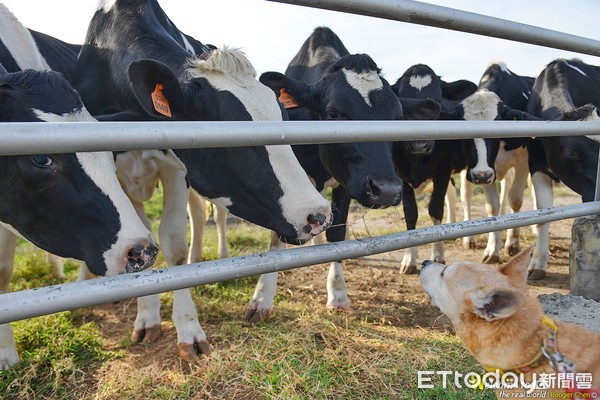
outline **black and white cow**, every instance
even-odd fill
[[[551,189],[551,178],[547,168],[539,168],[540,163],[536,161],[537,157],[536,144],[532,142],[530,138],[513,138],[509,139],[494,139],[498,144],[498,152],[494,165],[497,179],[501,181],[501,195],[499,195],[495,184],[484,185],[489,216],[503,214],[508,203],[513,213],[520,212],[523,200],[523,194],[530,171],[533,183],[539,196],[547,195]],[[479,89],[492,91],[497,94],[504,104],[516,110],[526,111],[528,101],[535,78],[518,75],[507,68],[506,64],[501,62],[492,62],[483,74],[479,84]],[[548,224],[539,226],[538,240],[533,253],[530,269],[538,269],[538,265],[546,265],[548,261]],[[500,262],[500,250],[502,246],[500,231],[488,234],[488,243],[484,253],[484,262],[495,263]],[[520,248],[519,235],[519,228],[508,230],[504,248],[507,254],[511,256],[517,254]],[[473,246],[472,238],[465,238],[465,248],[469,245]]]
[[[255,69],[241,52],[233,49],[207,49],[200,56],[194,57],[201,42],[190,42],[190,37],[180,32],[155,0],[117,0],[101,2],[91,21],[78,61],[74,80],[84,102],[93,114],[111,114],[100,119],[143,120],[282,120],[285,114],[271,91],[257,81]],[[187,168],[187,177],[192,188],[214,203],[222,205],[234,214],[272,230],[292,242],[305,242],[331,225],[331,209],[311,184],[288,145],[260,147],[174,150],[174,154]],[[174,202],[163,209],[163,218],[169,229],[159,229],[161,244],[167,261],[173,265],[184,263],[187,255],[186,219],[185,215],[188,196],[184,172],[172,166],[166,179],[162,181],[166,191],[176,192],[177,196],[168,196]],[[175,292],[173,318],[178,334],[178,346],[184,359],[195,358],[197,350],[209,352],[208,343],[198,321],[189,290]],[[138,316],[134,326],[133,341],[152,340],[160,333],[159,296],[150,296],[138,300]]]
[[[600,107],[600,67],[589,65],[579,60],[557,59],[546,66],[535,81],[527,107],[528,112],[545,120],[574,120],[599,121],[596,107]],[[547,165],[541,164],[537,168],[549,167],[551,172],[570,188],[582,196],[582,202],[594,201],[599,145],[597,141],[585,136],[576,137],[538,137],[532,142],[542,145]],[[543,208],[552,206],[552,196],[551,185],[546,193],[540,193],[536,185],[536,207]],[[530,279],[535,278],[540,279],[546,276],[547,261],[543,264],[530,266]]]
[[[403,207],[408,231],[414,229],[419,215],[414,192],[420,192],[429,181],[433,182],[433,190],[429,203],[429,214],[434,224],[440,224],[442,220],[446,193],[453,194],[454,187],[447,188],[451,174],[466,168],[463,146],[463,141],[455,140],[437,141],[428,140],[424,141],[394,142],[394,161],[398,175],[404,180]],[[465,80],[448,83],[444,82],[428,65],[416,64],[409,68],[392,87],[403,105],[410,99],[430,99],[438,104],[438,112],[431,115],[422,115],[423,119],[438,119],[440,109],[454,109],[457,101],[465,98],[475,92],[476,84]],[[417,268],[418,247],[413,247],[406,250],[401,263],[400,272],[406,274],[415,273]],[[445,263],[443,242],[432,243],[432,259]]]
[[[97,275],[112,275],[140,270],[152,266],[159,250],[150,231],[143,225],[117,180],[112,154],[107,151],[69,154],[41,154],[26,156],[0,156],[0,293],[6,293],[12,273],[17,235],[22,236],[38,246],[53,253],[85,261],[90,269]],[[83,105],[77,93],[62,75],[55,72],[28,70],[9,73],[0,64],[0,122],[40,122],[95,121]],[[4,60],[7,50],[11,60],[19,60],[21,67],[43,70],[46,66],[36,49],[29,33],[4,6],[0,4],[0,61]],[[10,324],[0,325],[0,371],[20,361]]]
[[[320,27],[314,30],[290,63],[285,73],[267,72],[260,77],[261,81],[273,89],[288,110],[291,120],[400,120],[403,115],[402,107],[387,81],[380,75],[380,71],[374,61],[366,54],[350,54],[337,35],[328,28]],[[330,179],[334,180],[332,207],[334,211],[333,227],[326,232],[327,239],[332,242],[343,241],[346,235],[346,223],[350,200],[355,199],[361,204],[372,209],[398,205],[402,195],[402,181],[396,176],[391,157],[391,144],[380,142],[293,146],[294,151],[307,173],[315,183],[318,190],[323,190]],[[276,288],[277,272],[261,276],[245,317],[254,322],[268,317],[272,309]],[[344,309],[350,307],[341,261],[331,263],[327,281],[328,297],[327,306]],[[421,106],[421,101],[414,108]]]

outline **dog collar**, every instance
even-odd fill
[[[552,319],[543,314],[542,323],[547,329],[542,345],[538,353],[534,356],[532,360],[524,364],[505,370],[499,368],[485,367],[488,372],[494,372],[498,371],[501,375],[508,373],[513,373],[517,374],[530,372],[547,362],[549,362],[552,368],[558,372],[569,373],[575,373],[575,368],[574,364],[565,358],[563,354],[558,351],[557,336],[558,328]]]

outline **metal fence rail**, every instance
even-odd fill
[[[600,202],[558,207],[442,225],[382,236],[320,245],[299,247],[292,249],[199,263],[77,282],[39,288],[0,295],[0,324],[26,318],[157,293],[265,273],[286,270],[316,264],[339,260],[343,254],[343,258],[353,258],[386,252],[437,241],[455,239],[461,237],[484,233],[494,230],[512,228],[593,214],[600,213]]]
[[[600,41],[525,24],[501,19],[475,13],[409,0],[268,0],[275,2],[298,5],[369,16],[460,31],[487,36],[523,42],[542,46],[577,52],[591,55],[600,56]]]
[[[52,123],[20,123],[0,124],[0,155],[10,155],[88,151],[197,148],[288,144],[329,143],[377,141],[484,138],[493,137],[565,136],[574,135],[600,135],[600,124],[595,122],[561,121],[379,121],[375,124],[371,121],[302,121],[210,122],[112,122],[92,123],[86,122]]]

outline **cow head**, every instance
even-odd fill
[[[115,172],[115,165],[110,152],[59,154],[42,154],[23,156],[0,156],[0,222],[23,236],[38,246],[52,253],[85,261],[91,271],[98,275],[112,275],[124,272],[138,271],[151,266],[155,261],[158,250],[152,234],[145,228],[119,184]],[[47,71],[28,71],[6,74],[0,77],[0,122],[66,121],[94,121],[83,105],[78,95],[60,74]]]
[[[386,80],[380,76],[378,67],[369,56],[362,54],[343,56],[328,69],[320,80],[310,85],[277,72],[268,72],[261,75],[260,81],[271,88],[279,97],[290,113],[291,119],[352,120],[402,120],[402,107]],[[319,146],[319,154],[322,162],[327,170],[348,192],[355,199],[365,206],[377,208],[400,204],[402,188],[402,181],[395,174],[391,158],[391,149],[389,143],[345,143]]]
[[[293,153],[290,146],[264,146],[214,149],[197,149],[175,150],[175,154],[187,167],[190,184],[197,191],[212,202],[225,206],[235,215],[274,231],[290,242],[303,242],[326,229],[331,223],[331,207],[314,188]],[[250,63],[240,51],[228,49],[215,49],[189,62],[185,73],[186,79],[179,79],[167,66],[156,61],[144,60],[133,62],[129,68],[129,77],[133,91],[143,110],[153,118],[167,120],[217,120],[222,121],[283,120],[285,113],[271,91],[256,80],[256,72]],[[157,108],[155,99],[157,90],[164,99]],[[164,104],[168,106],[169,113],[165,112]]]
[[[442,119],[476,121],[490,121],[499,119],[510,118],[509,113],[513,111],[505,106],[496,94],[487,90],[479,90],[456,105],[456,107],[450,112],[441,112]],[[496,177],[494,167],[495,160],[499,150],[500,143],[499,139],[486,139],[476,138],[463,141],[464,151],[467,161],[468,168],[467,179],[476,184],[486,184],[494,182]]]

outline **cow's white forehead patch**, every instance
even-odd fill
[[[37,118],[45,122],[77,122],[96,121],[89,113],[85,107],[80,108],[82,109],[74,109],[70,112],[61,115],[52,113],[45,112],[41,110],[33,108],[31,109]]]
[[[498,104],[500,100],[496,94],[487,90],[480,90],[465,99],[461,102],[464,110],[464,120],[486,120],[490,121],[495,119],[498,114]]]
[[[97,8],[97,10],[101,10],[106,13],[110,11],[113,7],[116,2],[116,0],[99,0]]]
[[[431,75],[427,74],[429,75],[420,76],[414,75],[410,77],[409,84],[414,88],[420,91],[424,88],[431,84],[432,80],[432,79]]]
[[[360,73],[343,68],[342,70],[349,85],[360,93],[368,106],[372,107],[369,95],[371,92],[383,89],[383,82],[377,71],[372,71]]]
[[[204,77],[215,89],[232,93],[243,105],[254,121],[263,120],[269,120],[282,121],[282,115],[275,95],[272,90],[256,80],[256,71],[250,62],[240,50],[226,47],[218,49],[212,51],[207,59],[189,59],[187,73],[190,78]]]

